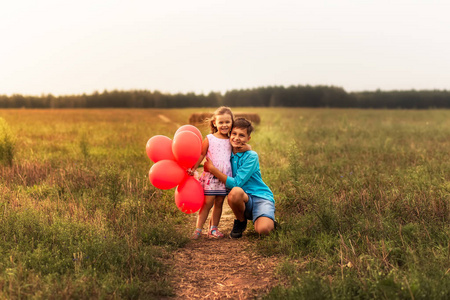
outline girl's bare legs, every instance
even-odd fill
[[[198,214],[197,221],[196,225],[198,229],[202,229],[203,226],[208,216],[210,210],[213,205],[214,205],[215,201],[215,196],[205,196],[205,202],[203,206],[200,210]]]
[[[216,226],[216,228],[219,224],[222,213],[224,198],[225,200],[225,196],[215,196],[214,205],[211,219],[210,224],[210,226]]]

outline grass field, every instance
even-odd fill
[[[278,281],[289,284],[276,286],[265,298],[273,299],[449,299],[450,292],[450,110],[357,110],[281,108],[232,108],[237,111],[257,112],[261,117],[261,124],[257,126],[251,141],[253,149],[259,153],[263,178],[275,193],[277,216],[282,228],[268,238],[254,240],[255,251],[283,259],[277,270]],[[147,176],[151,163],[145,153],[145,144],[151,136],[161,134],[172,138],[177,128],[187,122],[191,113],[210,109],[172,109],[168,110],[0,110],[0,298],[159,298],[174,295],[167,278],[170,272],[167,265],[172,251],[188,243],[187,216],[178,211],[173,201],[173,191],[161,191],[151,186]],[[172,122],[163,122],[160,113]]]

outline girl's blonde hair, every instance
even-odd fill
[[[230,114],[232,121],[231,127],[233,127],[234,123],[234,115],[232,112],[231,108],[225,106],[221,106],[214,112],[211,118],[206,119],[206,123],[208,124],[210,128],[210,132],[213,134],[217,132],[218,130],[214,125],[214,123],[213,123],[218,115]]]

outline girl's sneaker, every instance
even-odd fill
[[[192,237],[190,238],[195,240],[200,238],[201,236],[202,229],[196,228],[192,236],[190,236]]]
[[[224,237],[223,233],[222,233],[219,231],[217,226],[211,226],[209,231],[208,233],[208,237],[211,238],[220,239]]]

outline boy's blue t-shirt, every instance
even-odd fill
[[[227,177],[226,184],[226,188],[241,187],[247,194],[275,202],[273,194],[269,187],[263,182],[260,170],[258,154],[254,151],[247,151],[241,153],[231,154],[231,164],[233,177]]]

